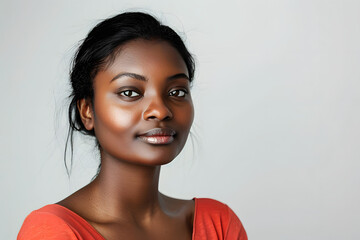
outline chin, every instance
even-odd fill
[[[154,145],[152,144],[145,144],[139,141],[138,144],[135,158],[133,158],[134,162],[144,165],[149,165],[153,166],[160,165],[164,165],[169,163],[173,161],[178,155],[184,147],[185,141],[179,141],[179,139],[175,139],[173,143],[167,144]]]
[[[173,161],[179,153],[180,152],[174,153],[175,152],[169,153],[168,153],[165,151],[154,151],[150,152],[148,151],[145,153],[144,151],[138,158],[136,162],[142,165],[154,166],[158,166],[165,165]]]

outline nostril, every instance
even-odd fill
[[[148,116],[144,119],[150,120],[153,120],[166,121],[171,119],[172,117],[168,115],[164,117],[154,116]]]
[[[160,101],[154,101],[148,106],[147,107],[143,113],[143,119],[148,120],[155,120],[162,121],[171,119],[173,116],[172,112],[169,107],[165,105],[165,103],[159,100]]]
[[[173,117],[167,116],[163,119],[165,120],[169,120]]]

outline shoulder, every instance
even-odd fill
[[[231,208],[227,205],[219,201],[213,199],[205,198],[195,198],[195,206],[194,227],[194,231],[201,237],[206,236],[208,240],[212,238],[209,236],[218,236],[222,239],[237,239],[246,240],[247,236],[244,228],[240,220]]]
[[[77,239],[76,236],[67,223],[63,218],[55,213],[60,210],[53,205],[48,205],[44,207],[39,209],[32,212],[26,217],[17,237],[18,240],[43,239]]]
[[[196,210],[195,213],[199,215],[218,218],[222,220],[223,221],[227,221],[233,217],[236,216],[229,206],[219,201],[213,199],[207,198],[195,198],[195,206]]]
[[[210,211],[210,212],[214,211],[217,212],[221,211],[220,212],[226,211],[228,208],[229,207],[225,204],[217,200],[208,198],[195,198],[195,202],[198,209],[204,210],[206,209]]]
[[[38,240],[45,239],[60,240],[99,239],[103,240],[102,236],[85,220],[75,213],[68,209],[58,204],[50,204],[32,212],[27,216],[18,234],[18,240]]]

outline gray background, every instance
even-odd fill
[[[73,176],[69,181],[65,173],[62,156],[66,133],[67,76],[70,60],[78,43],[99,20],[126,10],[145,10],[154,14],[165,23],[173,27],[185,37],[188,46],[195,55],[198,65],[193,92],[197,115],[192,132],[198,141],[189,141],[182,154],[171,164],[163,168],[160,188],[165,193],[179,198],[212,197],[227,203],[240,217],[251,239],[292,239],[360,239],[360,174],[360,138],[360,93],[360,1],[338,0],[292,0],[182,1],[123,1],[119,0],[109,1],[80,0],[76,1],[0,0],[0,90],[0,152],[1,166],[0,231],[3,239],[14,239],[26,215],[31,211],[49,203],[57,202],[88,182],[96,170],[97,154],[90,139],[77,138]]]

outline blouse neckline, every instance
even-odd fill
[[[106,239],[91,225],[91,224],[82,217],[76,213],[69,209],[59,204],[57,204],[55,203],[50,205],[54,205],[65,210],[71,214],[75,216],[80,220],[86,225],[88,226],[90,231],[98,237],[104,240]],[[198,203],[197,198],[193,198],[195,204],[194,211],[193,220],[192,239],[194,239],[195,235],[196,225],[197,209],[197,207]]]

